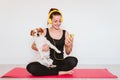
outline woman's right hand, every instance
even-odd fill
[[[33,50],[38,51],[37,47],[36,46],[35,42],[34,41],[31,47]]]

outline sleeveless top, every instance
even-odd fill
[[[53,64],[57,65],[64,57],[63,53],[64,55],[64,51],[65,37],[65,32],[67,31],[63,30],[63,32],[62,37],[59,39],[53,39],[50,35],[49,30],[50,29],[46,28],[46,36],[44,37],[48,38],[46,39],[50,41],[50,43],[51,43],[55,46],[56,46],[57,49],[61,51],[61,53],[56,53],[56,51],[50,48],[50,57],[53,61]]]

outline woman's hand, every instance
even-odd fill
[[[31,47],[33,50],[38,51],[37,47],[36,46],[35,42],[34,41]]]
[[[70,34],[68,34],[66,35],[65,44],[65,50],[67,55],[69,55],[71,53],[73,45],[74,36]]]
[[[42,47],[42,51],[45,52],[46,52],[50,49],[48,45],[46,44],[45,43]],[[38,51],[37,47],[36,46],[35,42],[34,42],[31,47],[32,47],[33,50]]]
[[[70,35],[65,39],[65,46],[67,46],[68,47],[73,45],[74,36],[72,34],[68,34]]]
[[[44,44],[42,47],[42,51],[45,52],[49,51],[50,49],[48,44]]]

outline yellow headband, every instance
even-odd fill
[[[61,14],[62,17],[62,13],[58,10],[54,10],[52,11],[48,14],[48,23],[51,24],[52,24],[52,21],[50,17],[53,12],[57,12]],[[61,18],[61,22],[63,22],[63,18]]]

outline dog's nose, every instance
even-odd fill
[[[39,36],[39,34],[36,35]]]

